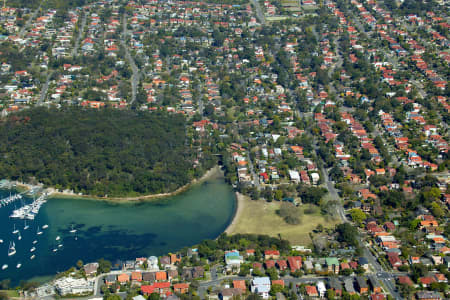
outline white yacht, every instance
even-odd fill
[[[37,231],[37,235],[41,235],[43,232],[39,230],[39,226],[38,225]]]
[[[47,229],[49,226],[46,224],[42,226],[43,229]]]
[[[30,226],[26,224],[26,219],[25,221],[24,230],[27,230],[29,227]]]
[[[53,252],[57,252],[58,250],[59,249],[55,248],[54,247]]]
[[[19,262],[16,266],[16,268],[21,268],[22,264]]]
[[[15,243],[13,242],[11,242],[8,250],[8,256],[12,256],[16,254]]]
[[[30,252],[34,252],[36,249],[37,248],[33,247],[30,249]]]
[[[18,228],[17,230],[14,223],[14,229],[12,233],[15,234],[17,234],[19,232]]]
[[[35,240],[31,243],[35,244],[39,241]]]
[[[73,223],[71,227],[70,233],[76,233],[77,230],[75,228],[74,230]]]
[[[56,239],[56,241],[59,241],[60,240],[60,236],[57,236]]]
[[[4,270],[8,268],[8,266],[9,265],[5,264],[2,266],[2,270]]]
[[[20,233],[19,231],[18,236],[18,240],[21,240],[22,238],[21,234]]]
[[[33,260],[35,257],[34,253],[30,258],[30,260]]]

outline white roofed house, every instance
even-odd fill
[[[253,293],[257,293],[259,295],[264,299],[268,299],[269,298],[269,294],[271,287],[271,282],[269,277],[255,277],[252,282],[251,288],[251,292]]]
[[[319,295],[321,298],[325,297],[326,292],[326,288],[324,282],[322,281],[318,281],[317,284],[317,288]]]
[[[292,182],[299,183],[300,181],[300,176],[298,172],[298,171],[293,170],[289,170],[289,173],[290,179]]]

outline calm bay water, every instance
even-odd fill
[[[41,209],[34,221],[26,221],[30,228],[24,230],[24,221],[19,219],[10,219],[9,216],[14,208],[22,206],[19,200],[6,207],[0,207],[0,238],[3,242],[0,246],[0,268],[4,263],[10,266],[5,270],[0,270],[0,279],[10,278],[15,285],[21,280],[29,280],[33,278],[55,274],[75,265],[78,259],[88,262],[103,258],[113,261],[119,259],[125,260],[143,256],[160,255],[177,250],[185,246],[190,246],[208,238],[216,238],[230,223],[235,207],[235,197],[231,187],[226,184],[220,175],[199,184],[182,194],[153,202],[131,203],[122,204],[80,199],[50,199]],[[8,258],[8,248],[10,241],[15,241],[17,253]],[[41,227],[48,223],[48,229],[41,229],[43,235],[37,235],[37,227]],[[18,234],[13,234],[14,223],[23,239],[18,240]],[[9,195],[9,191],[0,191],[1,198]],[[72,225],[78,231],[71,234]],[[22,268],[17,269],[16,264],[21,262]],[[37,257],[33,260],[29,259],[33,253]],[[36,249],[32,254],[30,250],[34,245]],[[36,246],[31,242],[38,240]],[[56,241],[56,236],[60,236],[60,240]],[[52,249],[58,249],[55,253]]]

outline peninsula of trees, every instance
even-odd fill
[[[0,168],[4,177],[25,182],[36,181],[61,189],[70,189],[74,192],[99,196],[130,196],[171,192],[191,181],[200,171],[201,167],[194,168],[194,162],[197,158],[193,154],[186,135],[185,120],[183,116],[157,112],[152,114],[134,111],[106,110],[93,111],[76,108],[58,110],[54,109],[36,108],[12,115],[0,122],[0,153]]]

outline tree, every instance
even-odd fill
[[[122,300],[122,299],[119,295],[115,294],[111,294],[109,295],[104,297],[105,300]]]
[[[431,211],[433,215],[437,218],[439,218],[443,216],[444,215],[444,211],[438,203],[434,202],[431,205]]]
[[[152,293],[148,299],[151,300],[158,300],[160,299],[160,295],[157,293]]]
[[[358,224],[360,226],[361,226],[363,222],[367,217],[367,215],[360,209],[359,209],[356,208],[351,210],[351,214],[352,220]]]
[[[327,298],[330,300],[334,300],[336,296],[336,294],[334,290],[330,289],[328,289],[327,292]]]
[[[99,264],[97,271],[100,274],[104,273],[108,273],[110,270],[112,266],[111,262],[102,258],[98,260],[98,264]]]
[[[336,230],[338,234],[338,240],[339,242],[343,242],[351,246],[357,247],[358,243],[357,236],[358,236],[358,232],[356,228],[352,225],[348,223],[344,223],[336,226]]]
[[[263,299],[260,295],[252,293],[253,294],[251,294],[248,296],[247,296],[246,300],[261,300]]]
[[[293,205],[287,202],[283,202],[282,204],[281,202],[280,208],[278,212],[280,216],[284,219],[286,223],[293,225],[299,224],[300,222],[299,213],[298,208]]]
[[[77,268],[79,269],[83,268],[83,261],[82,260],[78,260],[76,264]]]
[[[277,201],[281,201],[283,197],[283,191],[279,189],[275,191],[275,198]]]

